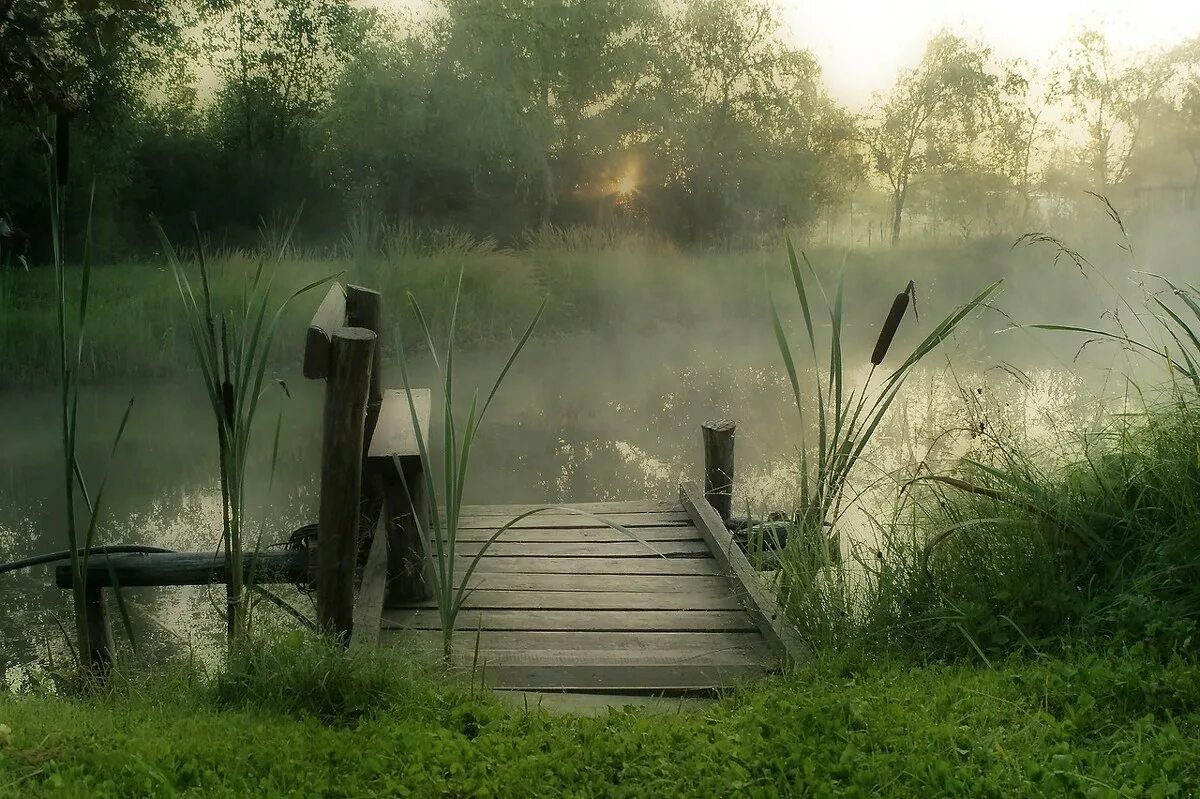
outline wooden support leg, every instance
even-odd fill
[[[736,426],[735,422],[728,420],[716,420],[702,424],[704,451],[704,494],[707,501],[717,512],[723,522],[730,518],[732,509],[732,486],[734,478],[734,441]]]
[[[385,505],[384,510],[388,540],[388,589],[385,604],[397,604],[427,599],[432,596],[432,585],[429,575],[429,562],[418,526],[418,520],[427,535],[431,535],[428,494],[419,464],[405,465],[403,479],[394,467],[386,471],[384,478]]]
[[[317,614],[319,625],[345,645],[349,643],[353,622],[355,568],[358,560],[364,419],[369,390],[371,364],[376,335],[369,330],[351,327],[338,330],[332,335],[332,353],[325,402],[316,578]]]
[[[107,606],[104,600],[103,589],[97,586],[87,585],[84,600],[89,643],[89,651],[87,655],[92,675],[100,681],[105,680],[111,672],[114,660],[115,649]]]

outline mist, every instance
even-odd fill
[[[460,402],[489,386],[544,297],[547,310],[482,427],[465,499],[471,503],[672,499],[680,482],[699,478],[701,422],[725,417],[738,422],[736,505],[757,513],[793,509],[813,414],[801,422],[771,320],[772,301],[797,352],[809,346],[784,242],[791,242],[820,282],[813,349],[826,353],[834,328],[854,387],[869,380],[871,351],[894,297],[913,281],[916,313],[904,318],[884,370],[994,280],[1002,287],[915,369],[858,474],[863,516],[886,516],[912,473],[952,468],[990,439],[1016,442],[1050,465],[1080,455],[1079,434],[1176,375],[1135,348],[1033,323],[1136,333],[1171,287],[1195,282],[1200,215],[1200,29],[1139,49],[1117,46],[1080,17],[1054,59],[1018,60],[961,29],[935,30],[871,98],[850,102],[795,33],[795,8],[750,0],[612,0],[606,3],[442,1],[430,13],[328,0],[265,0],[240,4],[146,4],[107,22],[62,12],[38,30],[20,15],[0,22],[0,403],[0,561],[57,548],[63,493],[56,427],[50,161],[65,193],[62,243],[74,270],[86,253],[94,267],[89,325],[81,365],[81,462],[113,474],[103,539],[194,550],[215,548],[222,527],[213,425],[165,257],[170,245],[192,269],[203,252],[213,266],[217,297],[232,304],[266,254],[275,253],[279,296],[328,275],[383,292],[383,384],[398,387],[403,357],[417,387],[439,384],[409,297],[419,301],[444,347],[461,274],[455,349]],[[309,292],[287,308],[269,362],[272,381],[251,455],[250,495],[264,543],[275,544],[315,517],[323,385],[301,377],[304,331],[320,297]],[[211,653],[221,634],[209,591],[173,588],[132,602],[152,652],[167,658],[193,635]],[[5,583],[4,667],[35,660],[68,601],[37,572]],[[110,464],[114,426],[132,396],[131,423]],[[69,130],[70,154],[46,155],[53,129]],[[798,380],[811,390],[826,365],[805,363]],[[860,519],[859,543],[878,545]]]

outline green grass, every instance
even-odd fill
[[[751,687],[706,710],[657,717],[626,710],[591,719],[506,708],[460,685],[436,685],[399,654],[374,653],[347,660],[302,645],[231,665],[231,674],[209,681],[190,675],[119,686],[108,695],[88,702],[44,695],[0,699],[0,793],[33,796],[631,796],[1190,796],[1200,789],[1200,672],[1194,662],[1156,660],[1143,650],[1105,656],[1080,652],[1058,659],[1000,661],[995,668],[823,663],[792,676]],[[297,701],[336,683],[342,695],[333,703]]]
[[[445,329],[460,268],[464,279],[455,341],[462,347],[497,344],[508,347],[518,338],[543,297],[551,297],[538,330],[542,337],[582,331],[654,331],[663,325],[710,325],[715,318],[761,332],[764,315],[762,268],[769,265],[777,291],[791,291],[789,276],[778,269],[779,246],[748,252],[683,252],[641,241],[575,239],[546,236],[516,253],[440,241],[387,254],[348,258],[292,253],[278,269],[276,288],[281,296],[330,273],[342,273],[341,280],[382,290],[385,321],[397,334],[384,336],[387,348],[406,340],[415,350],[423,339],[419,324],[409,311],[406,294],[412,291],[437,331]],[[164,257],[140,262],[93,266],[89,334],[82,356],[82,379],[107,381],[176,374],[194,361],[187,329],[178,311],[177,287]],[[942,296],[948,309],[978,287],[1033,263],[1038,255],[1030,250],[1011,251],[1005,241],[967,247],[860,251],[847,255],[846,307],[867,306],[871,320],[885,311],[892,287],[916,278],[924,312],[938,313]],[[48,382],[53,376],[55,331],[53,315],[54,289],[51,270],[3,273],[0,289],[0,386]],[[210,256],[215,306],[234,306],[260,258],[253,252],[229,252]],[[295,368],[301,359],[304,329],[320,298],[315,295],[290,307],[280,322],[281,333],[273,349],[273,365]],[[842,252],[816,249],[810,254],[826,280],[842,263]],[[384,356],[393,362],[397,353],[389,349]]]

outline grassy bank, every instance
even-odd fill
[[[596,718],[554,716],[542,711],[510,710],[461,686],[436,685],[399,655],[371,654],[353,661],[327,657],[317,647],[240,660],[219,680],[185,676],[123,685],[99,700],[82,701],[50,696],[0,698],[0,793],[34,796],[294,795],[299,796],[870,796],[1190,796],[1200,789],[1200,671],[1192,661],[1158,659],[1142,649],[1104,656],[1075,651],[1057,659],[1005,659],[993,667],[817,664],[792,676],[754,686],[706,710],[658,716],[623,711]]]
[[[389,337],[388,347],[403,339],[415,347],[421,336],[403,296],[412,290],[434,324],[444,323],[460,266],[465,270],[457,340],[463,348],[495,343],[508,346],[546,295],[551,299],[538,333],[542,337],[581,331],[649,332],[662,325],[707,326],[720,322],[766,332],[764,277],[785,287],[788,280],[780,246],[741,252],[681,252],[665,244],[635,240],[547,237],[520,251],[503,251],[473,242],[440,242],[402,252],[335,258],[293,255],[279,268],[279,294],[333,273],[342,281],[380,288],[387,322],[400,335]],[[1049,318],[1062,319],[1061,303],[1047,300],[1042,254],[997,240],[964,245],[853,251],[815,249],[809,253],[817,268],[830,276],[841,269],[845,258],[847,307],[869,309],[872,321],[909,279],[916,279],[922,312],[950,308],[990,281],[1003,277],[1020,299],[1021,311]],[[116,380],[179,373],[191,360],[175,284],[163,259],[142,262],[97,265],[92,276],[90,323],[84,357],[84,379]],[[0,272],[0,386],[48,382],[53,362],[53,280],[49,270]],[[320,298],[314,295],[294,304],[282,322],[275,350],[275,362],[286,367],[299,363],[305,327]],[[219,300],[236,295],[247,284],[258,262],[254,253],[228,252],[212,258],[215,292]],[[866,339],[874,332],[851,330]]]

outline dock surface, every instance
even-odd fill
[[[469,582],[471,591],[456,621],[455,665],[475,668],[477,678],[500,690],[636,696],[711,696],[740,682],[779,669],[779,656],[746,608],[739,581],[726,574],[693,520],[679,500],[566,504],[624,525],[645,542],[641,543],[585,515],[544,511],[521,520],[486,550]],[[442,642],[436,602],[425,600],[381,609],[379,643],[402,642],[438,653]],[[464,506],[455,550],[455,578],[461,580],[473,558],[500,526],[534,505]]]

